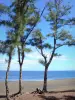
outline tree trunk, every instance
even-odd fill
[[[22,94],[22,67],[24,59],[24,45],[22,43],[22,56],[21,54],[19,46],[18,49],[18,56],[20,69],[19,78],[19,93]],[[21,59],[22,59],[22,60],[21,61]]]
[[[20,64],[20,70],[19,81],[19,93],[22,94],[22,64]]]
[[[10,100],[9,92],[8,81],[8,77],[10,66],[11,60],[11,56],[9,56],[8,67],[7,68],[5,81],[6,92],[6,96],[7,100]]]
[[[43,92],[47,92],[47,73],[48,67],[45,66],[44,77],[44,81],[43,88]]]

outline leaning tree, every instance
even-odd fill
[[[63,5],[63,0],[54,0],[48,3],[48,9],[47,16],[43,17],[45,18],[48,23],[49,21],[50,27],[50,33],[46,34],[42,34],[42,32],[38,29],[33,32],[32,39],[30,39],[31,45],[36,47],[37,51],[40,53],[43,58],[44,59],[39,60],[39,62],[45,66],[44,76],[43,91],[46,92],[47,92],[47,73],[49,66],[51,63],[54,56],[60,56],[60,54],[56,53],[56,50],[61,47],[67,45],[72,44],[74,39],[73,38],[69,31],[65,29],[66,24],[67,26],[70,25],[70,19],[67,18],[67,16],[70,12],[71,6],[67,5],[69,6]],[[48,50],[48,54],[46,54],[46,49]]]
[[[8,76],[10,68],[11,60],[12,60],[12,56],[14,53],[14,46],[10,39],[8,38],[7,39],[4,41],[0,41],[0,53],[5,54],[9,57],[8,58],[7,62],[8,64],[6,72],[5,82],[6,92],[6,96],[7,100],[10,100],[9,92],[8,81]],[[1,18],[3,14],[5,15],[9,13],[9,7],[3,4],[0,4],[0,18]],[[8,20],[5,21],[5,20],[0,19],[0,26],[1,25],[10,26],[11,24],[12,23]],[[7,34],[7,38],[8,36]],[[8,33],[9,33],[9,32],[8,31]]]
[[[10,64],[11,64],[12,57],[14,54],[14,46],[11,40],[8,39],[4,41],[0,41],[0,53],[2,54],[6,54],[8,58],[8,60],[6,60],[8,64],[7,67],[6,75],[5,80],[6,94],[7,100],[10,100],[9,92],[8,81],[8,76],[10,68]]]

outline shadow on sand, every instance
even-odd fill
[[[48,96],[40,95],[38,96],[44,100],[75,100],[75,96],[64,96],[61,98],[57,98],[54,96]]]
[[[6,98],[6,95],[0,95],[0,98]]]
[[[40,99],[41,98],[44,100],[75,100],[75,96],[69,95],[64,95],[63,97],[59,98],[58,98],[54,96],[48,96],[41,94],[38,95]],[[75,92],[74,90],[71,90],[67,91],[57,91],[59,92],[52,91],[47,93],[51,93],[49,94],[53,93],[57,93],[68,92]],[[15,93],[9,96],[12,98],[16,96],[20,96],[18,91],[17,93]],[[0,95],[0,98],[6,98],[6,95]],[[36,92],[36,94],[37,94],[37,93]]]
[[[14,97],[18,95],[20,93],[18,92],[16,93],[15,93],[11,95],[10,96],[10,97]],[[6,95],[0,95],[0,98],[6,98]]]
[[[39,95],[39,97],[40,97],[44,100],[61,100],[53,96],[49,96]]]
[[[64,96],[65,100],[75,100],[75,96]]]

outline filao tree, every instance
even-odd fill
[[[43,65],[44,65],[45,69],[44,74],[43,92],[47,92],[47,72],[50,65],[52,61],[54,56],[60,56],[60,54],[56,53],[56,50],[61,47],[73,43],[73,38],[69,31],[65,29],[66,24],[67,26],[70,25],[70,22],[68,18],[67,17],[69,13],[70,15],[71,6],[67,5],[63,5],[63,0],[53,0],[48,3],[48,8],[47,15],[44,17],[49,24],[50,26],[50,33],[46,34],[44,34],[38,29],[33,32],[32,39],[30,39],[30,41],[33,47],[34,46],[35,46],[37,50],[41,55],[44,58],[38,61]],[[48,54],[46,54],[46,49],[48,50]]]
[[[9,57],[8,58],[7,62],[8,64],[6,72],[5,82],[6,92],[6,96],[7,100],[10,100],[9,92],[8,81],[8,76],[10,68],[12,57],[12,56],[14,53],[14,46],[11,41],[12,40],[9,40],[8,38],[4,41],[0,40],[0,52],[1,54],[5,54]],[[0,5],[0,19],[4,13],[4,15],[8,14],[9,10],[9,7],[5,5],[1,4]],[[12,24],[8,21],[4,22],[6,21],[1,19],[0,20],[0,25],[10,26]],[[6,36],[8,37],[8,35]],[[9,32],[8,31],[8,33],[9,33]]]
[[[34,0],[17,0],[15,4],[16,9],[17,17],[19,16],[19,18],[17,20],[16,25],[17,29],[16,29],[15,33],[18,33],[14,35],[18,36],[17,40],[18,46],[17,44],[18,54],[18,59],[20,68],[19,81],[19,93],[22,93],[22,68],[25,56],[25,52],[29,52],[32,51],[28,48],[26,48],[26,44],[27,46],[26,42],[25,42],[28,37],[28,36],[30,33],[32,29],[32,28],[34,25],[38,17],[38,13],[35,6],[34,5]]]
[[[37,0],[31,0],[27,1],[29,0],[26,1],[20,0],[16,2],[18,2],[16,5],[16,7],[19,7],[15,9],[17,9],[17,14],[19,11],[19,16],[20,16],[18,20],[17,19],[18,23],[18,28],[19,38],[19,42],[18,40],[19,45],[17,46],[18,50],[18,59],[20,67],[20,71],[19,82],[19,93],[22,93],[22,68],[25,56],[25,53],[27,53],[31,52],[31,49],[26,47],[28,43],[29,46],[28,40],[29,36],[32,32],[33,30],[36,26],[40,19],[43,14],[44,11],[47,6],[46,4],[45,6],[40,14],[39,14],[38,10],[35,6],[35,1]],[[21,3],[22,1],[22,5]]]
[[[13,54],[14,56],[14,46],[9,39],[8,40],[2,41],[0,41],[0,53],[2,54],[6,54],[8,58],[9,59],[5,61],[7,61],[7,68],[5,80],[6,94],[6,96],[7,100],[10,100],[9,92],[8,81],[8,76],[10,68],[12,57]]]
[[[11,39],[13,41],[12,44],[14,44],[15,48],[14,46],[15,49],[17,46],[18,52],[18,59],[20,67],[19,82],[19,93],[23,92],[22,91],[22,87],[21,85],[22,81],[21,83],[22,79],[22,67],[24,59],[24,52],[28,52],[31,50],[27,48],[26,49],[26,45],[24,41],[26,41],[26,40],[31,32],[34,25],[37,19],[38,16],[39,18],[38,13],[36,7],[34,5],[34,0],[18,0],[11,2],[11,5],[7,7],[7,6],[1,4],[1,6],[0,10],[2,14],[6,14],[8,15],[8,19],[6,20],[7,19],[3,19],[0,21],[0,25],[4,25],[9,27],[9,31],[11,32],[8,32],[8,36],[10,40]],[[6,7],[8,11],[6,12],[5,13],[5,9]]]
[[[16,11],[17,16],[18,14],[17,19],[18,18],[16,24],[15,22],[17,29],[15,29],[15,33],[18,33],[14,35],[16,36],[14,37],[18,37],[14,39],[17,40],[15,39],[18,39],[17,42],[15,40],[15,43],[19,44],[17,45],[18,53],[18,59],[20,68],[20,72],[19,76],[20,74],[19,79],[19,93],[22,93],[22,68],[25,56],[25,53],[27,53],[31,52],[31,49],[26,47],[28,43],[27,41],[29,37],[29,36],[32,32],[33,30],[36,26],[41,17],[42,16],[45,9],[47,5],[45,5],[45,6],[40,14],[39,14],[38,10],[35,6],[35,1],[37,0],[31,0],[27,1],[29,0],[25,1],[21,0],[17,0],[15,5]],[[18,17],[19,16],[19,19]]]
[[[28,48],[26,48],[27,43],[26,42],[29,36],[35,27],[43,13],[46,7],[47,6],[45,6],[40,15],[39,17],[39,13],[36,8],[34,4],[36,3],[34,1],[36,0],[16,0],[15,2],[14,0],[8,8],[7,6],[8,10],[6,13],[8,15],[9,19],[5,20],[3,18],[0,22],[0,25],[4,25],[9,27],[9,30],[11,30],[8,35],[9,39],[13,40],[12,41],[12,44],[14,44],[14,48],[16,48],[17,46],[18,52],[18,60],[20,67],[19,82],[19,93],[23,92],[22,91],[22,67],[24,60],[25,56],[25,52],[29,52],[32,51]],[[3,5],[2,5],[2,7],[7,7]],[[1,12],[3,9],[4,8],[1,8]],[[1,13],[5,14],[4,12]]]

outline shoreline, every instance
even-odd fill
[[[25,79],[27,80],[23,79],[25,80],[22,79],[22,81],[27,82],[25,81],[30,82],[32,81],[33,82],[37,81],[35,82],[40,82],[41,81],[42,82],[44,80],[40,79],[42,80],[37,79],[39,80],[33,79],[35,80],[30,79],[32,80],[28,79],[29,80]],[[75,79],[75,78],[59,78],[55,79],[48,79],[47,81],[60,80],[64,80],[71,79]],[[17,79],[13,80],[15,79],[9,79],[8,82],[18,82],[20,80]],[[0,80],[0,82],[5,82],[5,80]]]

